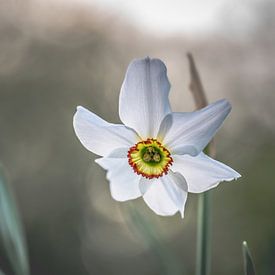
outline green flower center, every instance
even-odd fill
[[[156,139],[149,138],[139,142],[130,148],[128,152],[128,160],[129,164],[133,169],[135,173],[149,179],[158,178],[168,173],[169,168],[172,164],[173,160],[171,156],[169,151]]]
[[[161,155],[160,150],[158,148],[151,146],[144,148],[142,154],[142,158],[146,163],[155,164],[160,162],[162,158]]]

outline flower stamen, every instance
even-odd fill
[[[168,173],[169,166],[172,165],[173,160],[169,152],[160,142],[155,139],[149,139],[139,142],[129,149],[128,154],[128,161],[130,165],[137,174],[150,179],[154,178],[158,178]]]

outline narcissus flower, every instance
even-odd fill
[[[103,157],[96,159],[96,163],[107,170],[107,178],[110,182],[111,195],[115,200],[124,201],[135,199],[142,196],[146,204],[156,213],[160,215],[172,215],[179,211],[182,217],[188,192],[197,193],[203,192],[215,187],[222,181],[230,181],[239,177],[239,173],[222,163],[210,158],[202,152],[222,124],[232,108],[227,100],[220,100],[198,111],[180,113],[171,111],[168,97],[170,86],[167,76],[166,68],[163,62],[157,59],[144,58],[133,61],[129,66],[121,89],[119,101],[119,115],[123,124],[114,124],[107,122],[81,106],[77,107],[73,123],[76,134],[82,144],[90,151]]]

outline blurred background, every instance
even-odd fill
[[[190,194],[186,208],[184,221],[179,215],[164,218],[156,215],[139,199],[131,202],[119,203],[112,199],[104,171],[93,162],[96,156],[87,151],[78,141],[72,128],[72,118],[77,105],[82,105],[111,122],[118,123],[118,96],[127,66],[132,59],[147,56],[160,58],[165,62],[172,87],[170,95],[171,104],[174,111],[190,111],[194,109],[193,99],[188,89],[189,76],[186,52],[193,52],[210,103],[225,96],[233,104],[233,111],[216,137],[217,159],[226,163],[241,173],[243,178],[235,182],[223,183],[213,191],[212,256],[212,275],[243,274],[241,247],[242,240],[247,240],[253,255],[258,274],[275,274],[275,182],[274,178],[275,148],[275,2],[271,0],[192,0],[159,1],[93,0],[0,0],[0,161],[5,168],[10,183],[14,190],[25,229],[32,273],[36,275],[116,274],[125,275],[194,274],[196,241],[197,195]],[[12,274],[5,255],[0,253],[0,266],[8,275]]]

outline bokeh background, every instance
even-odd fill
[[[158,57],[166,63],[172,88],[170,98],[173,109],[177,111],[194,110],[193,100],[188,89],[189,76],[186,52],[193,52],[210,102],[224,97],[230,100],[234,109],[216,138],[217,158],[234,168],[242,174],[242,178],[236,182],[224,183],[213,191],[212,254],[212,275],[243,274],[241,242],[247,240],[253,255],[258,274],[275,274],[275,182],[274,178],[275,146],[275,2],[271,0],[228,0],[160,1],[24,0],[0,0],[0,161],[5,168],[14,191],[25,228],[32,274],[39,275],[114,274],[125,275],[194,274],[196,238],[197,195],[190,195],[186,208],[186,216],[183,221],[179,215],[164,218],[157,216],[139,199],[132,202],[118,203],[111,198],[105,172],[93,162],[96,156],[84,149],[75,136],[72,125],[72,119],[76,105],[83,105],[108,121],[119,122],[118,111],[118,96],[128,63],[134,58],[147,56]],[[0,266],[8,275],[12,273],[3,252],[0,256]]]

